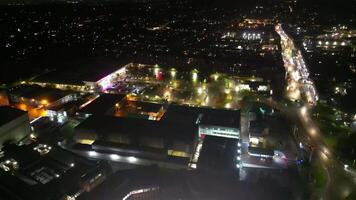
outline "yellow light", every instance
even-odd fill
[[[230,94],[231,90],[227,88],[226,87],[224,91],[226,94]]]
[[[176,77],[176,73],[177,73],[175,69],[173,67],[170,72],[171,72],[171,77],[174,78]]]
[[[87,139],[83,139],[79,141],[79,143],[84,144],[90,145],[94,143],[94,140]]]
[[[193,72],[192,77],[193,82],[196,82],[198,78],[198,74],[195,72]]]
[[[165,99],[166,98],[170,98],[171,93],[169,92],[171,91],[166,91],[164,94]]]
[[[217,73],[216,72],[213,76],[214,80],[217,81],[219,77],[219,74]]]
[[[311,135],[315,135],[316,133],[316,132],[315,128],[310,128],[310,130],[309,131]]]
[[[182,151],[168,150],[167,154],[171,156],[180,157],[189,157],[189,155],[185,152]]]
[[[48,104],[48,101],[44,99],[44,100],[41,101],[41,104],[46,105]]]

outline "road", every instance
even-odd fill
[[[269,100],[268,104],[297,119],[301,128],[299,140],[305,146],[312,146],[312,150],[311,152],[313,161],[321,164],[327,175],[327,182],[322,194],[322,199],[343,199],[349,195],[356,187],[356,174],[353,170],[346,167],[339,161],[334,153],[324,142],[325,141],[322,133],[310,115],[310,107],[316,104],[318,100],[318,95],[314,83],[309,77],[309,73],[304,61],[301,53],[294,44],[292,39],[285,33],[280,24],[275,27],[276,32],[281,36],[282,55],[286,72],[287,85],[286,96],[288,99],[293,101],[298,100],[305,103],[305,105],[299,108],[284,106],[272,100]]]
[[[309,77],[309,71],[305,63],[302,55],[300,51],[296,48],[292,39],[285,33],[280,24],[275,27],[276,32],[278,33],[281,38],[282,56],[284,62],[284,66],[286,71],[287,84],[286,93],[287,97],[292,100],[299,100],[303,99],[310,103],[310,104],[315,105],[318,100],[318,96],[317,91],[313,82]]]

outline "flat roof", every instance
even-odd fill
[[[236,150],[238,139],[220,137],[207,135],[205,136],[198,163],[198,169],[202,168],[206,168],[221,171],[235,171],[236,169],[234,162],[234,158]]]
[[[53,102],[73,92],[47,87],[42,87],[38,85],[22,85],[12,88],[8,89],[8,93],[18,95],[18,96],[30,99],[42,100],[45,99],[49,102]]]
[[[0,126],[2,126],[24,115],[28,113],[25,111],[20,110],[15,108],[13,108],[9,106],[0,106]]]
[[[126,97],[126,95],[120,94],[109,94],[103,93],[105,94],[102,94],[96,99],[81,109],[80,108],[80,112],[84,113],[97,114],[104,114],[111,108],[115,106],[115,104],[122,100],[122,99]]]
[[[203,115],[201,120],[201,124],[207,125],[211,125],[227,127],[239,128],[240,126],[240,111],[238,110],[217,109],[212,109],[208,108],[210,109],[206,109]]]
[[[128,63],[127,61],[120,61],[104,58],[88,58],[88,59],[64,63],[63,65],[57,68],[63,70],[52,71],[48,73],[39,76],[34,79],[33,82],[41,82],[52,83],[81,85],[84,84],[84,81],[95,82],[108,75],[119,69]]]
[[[82,176],[94,170],[99,169],[99,164],[95,161],[91,161],[86,159],[66,150],[52,146],[52,150],[44,156],[41,156],[39,152],[32,149],[38,144],[33,142],[32,144],[19,146],[15,145],[8,145],[3,148],[4,153],[4,157],[0,158],[0,162],[9,159],[14,159],[18,164],[18,168],[14,174],[0,170],[0,177],[2,181],[0,183],[0,199],[7,197],[10,197],[16,199],[28,199],[29,197],[40,200],[61,198],[62,192],[69,193],[78,187],[82,180]],[[74,166],[70,165],[74,162]],[[56,176],[57,173],[60,176]],[[58,192],[60,189],[61,193]]]
[[[121,134],[128,135],[133,137],[146,136],[151,136],[162,137],[168,139],[177,139],[187,141],[193,141],[197,133],[197,126],[194,124],[185,124],[185,126],[179,125],[179,126],[173,122],[167,122],[149,120],[137,118],[122,117],[118,117],[106,115],[92,115],[77,126],[76,129],[95,130],[99,137],[105,137],[105,135],[116,134]]]
[[[165,106],[165,104],[153,103],[138,101],[127,101],[126,100],[125,105],[127,105],[131,102],[133,102],[135,105],[138,111],[139,110],[140,110],[148,112],[158,112],[161,107],[164,106]]]
[[[212,125],[239,128],[240,124],[240,112],[241,111],[237,110],[217,109],[205,107],[194,107],[181,105],[171,104],[168,108],[161,120],[162,121],[174,121],[178,123],[197,123],[198,118],[202,117],[201,118],[199,123],[207,125]]]

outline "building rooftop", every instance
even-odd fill
[[[206,110],[205,108],[203,115],[201,119],[201,124],[228,127],[239,128],[240,126],[240,111],[236,110],[216,109],[207,108]]]
[[[91,82],[95,82],[106,76],[119,69],[127,63],[123,61],[117,61],[108,59],[104,59],[96,58],[92,59],[87,59],[64,64],[67,66],[62,66],[57,69],[65,69],[60,71],[53,71],[43,75],[39,76],[32,81],[35,82],[40,82],[53,83],[81,85],[86,81]]]
[[[27,112],[14,108],[13,108],[9,106],[0,106],[0,126],[4,125],[13,120],[17,119],[17,118],[22,116],[26,114],[27,114]]]
[[[22,85],[17,87],[9,89],[8,93],[12,94],[29,99],[35,99],[39,101],[44,100],[48,101],[49,102],[53,102],[71,93],[70,91],[65,91],[58,89],[46,87],[42,87],[38,85]]]
[[[165,114],[160,121],[173,121],[177,123],[192,123],[194,124],[199,123],[209,125],[223,126],[230,127],[234,127],[238,128],[240,124],[240,111],[236,110],[216,109],[204,107],[194,107],[171,104],[168,108]]]
[[[59,199],[73,191],[79,190],[79,186],[83,181],[82,176],[94,170],[99,169],[99,163],[87,160],[63,149],[51,147],[50,151],[43,155],[35,149],[40,144],[36,143],[31,143],[33,144],[20,146],[14,145],[8,145],[3,148],[4,156],[0,160],[0,162],[5,162],[12,159],[12,161],[18,166],[12,172],[7,171],[0,167],[0,176],[1,180],[0,187],[0,199],[14,199],[19,200],[31,198],[40,200],[49,199]]]
[[[114,107],[116,103],[120,102],[122,99],[126,97],[126,95],[118,94],[101,94],[100,97],[99,97],[81,109],[80,108],[80,112],[84,113],[93,114],[104,114],[110,109]]]
[[[136,138],[140,136],[155,136],[164,138],[169,139],[175,139],[187,141],[192,141],[195,137],[197,131],[197,127],[193,124],[186,124],[186,126],[177,126],[174,122],[164,121],[155,121],[137,118],[117,117],[105,115],[93,115],[88,118],[76,127],[76,129],[91,130],[95,130],[96,133],[100,135],[99,138],[106,138],[112,134],[119,134],[128,135],[131,137]]]

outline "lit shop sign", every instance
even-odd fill
[[[216,126],[200,125],[199,128],[199,137],[203,137],[205,135],[217,136],[219,137],[232,138],[239,139],[239,130],[236,128],[222,127]]]

